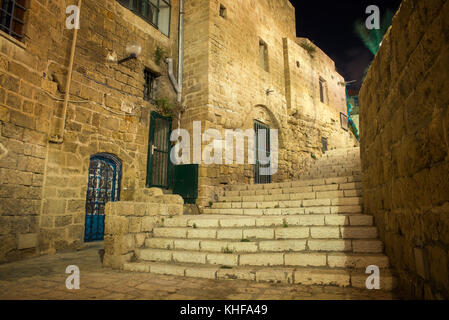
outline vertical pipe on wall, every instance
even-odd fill
[[[178,102],[181,103],[182,101],[182,94],[183,66],[183,51],[184,29],[184,0],[180,0],[179,17],[178,43],[178,90],[179,88],[178,97]]]
[[[69,101],[71,83],[73,70],[74,59],[76,47],[78,29],[79,28],[75,27],[73,36],[71,49],[68,70],[67,79],[65,89],[65,93],[63,105],[62,116],[62,120],[59,132],[60,133],[50,138],[50,142],[62,143],[64,139],[64,135],[65,125],[67,113],[68,99]],[[81,10],[82,0],[78,0],[78,11],[80,15]],[[79,16],[76,18],[79,19]]]

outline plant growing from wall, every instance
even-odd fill
[[[315,55],[316,50],[315,46],[305,41],[302,41],[300,44],[301,47],[306,50],[311,57],[314,58],[314,53]]]
[[[165,49],[158,46],[157,45],[154,55],[156,65],[160,66],[162,60],[163,61],[167,57],[167,53]]]
[[[173,117],[174,115],[174,111],[175,107],[173,103],[172,103],[166,98],[157,98],[159,99],[155,99],[154,103],[156,107],[158,112],[162,115],[168,117]]]

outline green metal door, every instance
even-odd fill
[[[181,195],[184,200],[184,203],[189,204],[195,204],[198,194],[198,164],[191,164],[189,165],[180,165],[174,166],[174,178],[173,193],[176,194]]]
[[[256,121],[254,122],[255,136],[255,155],[254,178],[254,184],[264,184],[271,183],[272,179],[270,167],[270,160],[267,164],[265,159],[270,159],[271,154],[270,137],[270,128],[261,122]],[[264,158],[259,158],[261,154]]]
[[[170,138],[172,126],[172,121],[170,118],[164,117],[153,111],[150,118],[150,129],[148,149],[147,174],[146,183],[147,187],[156,187],[168,189],[171,185],[171,176],[172,167],[170,159],[170,151],[171,149]]]

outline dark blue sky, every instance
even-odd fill
[[[343,75],[347,81],[354,80],[358,80],[357,86],[360,86],[364,71],[373,59],[373,56],[354,32],[354,22],[358,19],[366,20],[368,16],[365,12],[366,8],[370,5],[378,5],[382,16],[389,8],[392,12],[396,12],[402,0],[370,0],[372,1],[361,0],[290,0],[296,9],[297,36],[306,37],[310,39],[330,56],[335,62],[339,73]]]

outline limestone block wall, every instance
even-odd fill
[[[366,213],[373,214],[392,264],[399,273],[400,286],[405,293],[417,298],[449,298],[449,124],[449,85],[446,71],[449,67],[449,0],[419,1],[404,0],[389,31],[384,38],[380,49],[371,66],[360,93],[360,119],[364,206]]]
[[[61,125],[62,109],[73,31],[65,28],[66,6],[74,4],[72,0],[58,1],[28,1],[23,42],[16,41],[4,34],[0,35],[0,262],[15,260],[37,252],[46,253],[79,247],[83,242],[85,207],[89,160],[91,155],[101,152],[115,154],[122,163],[121,200],[131,200],[136,189],[144,187],[146,172],[150,112],[156,107],[143,100],[144,80],[144,69],[148,68],[161,75],[156,82],[156,95],[171,100],[176,97],[168,77],[165,64],[156,65],[155,52],[158,46],[177,62],[178,1],[172,1],[171,33],[169,38],[114,0],[84,0],[81,10],[81,16],[66,123],[64,142],[60,144],[49,143],[49,137],[57,133]],[[142,44],[142,53],[137,60],[131,60],[121,65],[106,62],[107,53],[115,53],[119,59],[126,57],[125,47],[133,40]]]
[[[152,236],[152,232],[154,227],[162,223],[164,219],[183,214],[183,201],[181,197],[176,195],[158,195],[152,195],[145,198],[139,197],[142,202],[128,201],[110,202],[106,204],[105,213],[105,226],[104,247],[105,253],[103,259],[103,266],[121,269],[126,262],[132,261],[135,257],[135,250],[144,247],[146,239]]]

